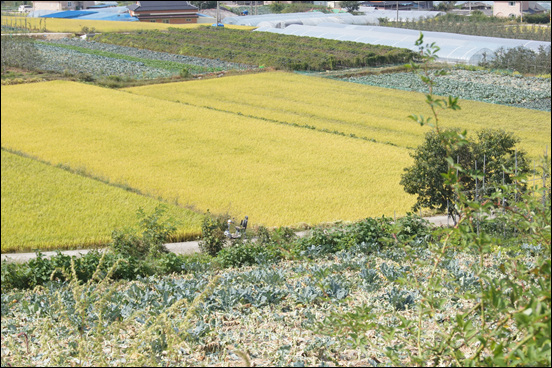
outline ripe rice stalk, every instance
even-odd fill
[[[365,217],[407,213],[414,200],[399,185],[400,173],[412,161],[405,148],[363,141],[327,133],[270,123],[260,119],[162,100],[155,98],[70,82],[55,81],[37,84],[31,88],[23,86],[2,86],[2,106],[8,107],[2,109],[2,146],[38,157],[55,165],[62,164],[74,169],[83,168],[92,175],[108,179],[112,183],[124,184],[152,197],[179,198],[179,203],[215,213],[229,213],[241,217],[248,215],[252,223],[277,226],[361,219]]]

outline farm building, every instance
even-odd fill
[[[493,8],[493,15],[497,17],[518,17],[524,14],[531,14],[544,12],[548,9],[546,9],[536,1],[495,1]]]
[[[192,5],[187,1],[137,1],[137,4],[128,6],[131,16],[137,17],[142,22],[151,22],[175,24],[198,23],[198,16],[197,14],[198,8]]]
[[[33,10],[37,11],[42,10],[62,11],[71,10],[81,10],[96,6],[95,1],[33,1]]]

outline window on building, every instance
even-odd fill
[[[186,17],[186,22],[191,22],[192,20],[193,19],[187,18]]]
[[[72,2],[68,1],[67,3],[67,7],[71,7],[72,6]]]
[[[154,22],[155,24],[156,20],[155,19],[151,19],[153,20],[150,20],[150,22]]]
[[[515,3],[515,1],[512,1],[510,2],[509,3],[510,6],[515,6],[516,1]]]
[[[169,23],[171,22],[167,19],[162,20],[163,23]]]

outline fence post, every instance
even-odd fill
[[[487,195],[486,194],[485,189],[485,185],[486,167],[486,154],[484,154],[483,169],[483,189],[482,187],[483,192],[483,196]]]
[[[517,149],[516,147],[515,154],[515,175],[516,179],[514,184],[515,186],[515,198],[514,202],[518,203],[517,202],[517,177],[518,171],[517,173],[518,166],[517,153]]]
[[[505,213],[505,201],[504,192],[503,195],[502,206],[502,210],[503,216]],[[505,221],[502,221],[503,227],[503,236],[505,239],[506,235],[505,226]],[[502,182],[503,188],[505,184],[505,173],[503,170],[503,175]]]
[[[475,160],[475,172],[476,176],[475,181],[475,195],[474,200],[477,201],[478,199],[478,186],[477,169],[477,160]]]
[[[449,199],[447,199],[447,228],[449,225],[450,212],[449,203]]]
[[[545,151],[545,153],[543,163],[543,210],[546,211],[546,195],[548,190],[551,190],[547,188],[546,187],[546,178],[547,174],[546,172],[547,158],[548,146],[547,144]]]

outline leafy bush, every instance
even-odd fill
[[[230,218],[229,214],[216,216],[212,214],[208,210],[204,217],[202,224],[202,234],[201,239],[199,242],[199,247],[201,252],[215,257],[223,248],[227,240],[223,232],[227,229],[227,222]]]
[[[407,242],[414,243],[418,244],[425,243],[430,240],[433,231],[433,227],[430,222],[426,220],[415,214],[414,214],[408,212],[406,216],[398,219],[397,224],[399,228],[396,235],[399,241],[406,243]]]
[[[112,234],[112,241],[109,246],[110,250],[114,253],[126,256],[141,258],[158,256],[159,254],[168,252],[164,244],[177,229],[171,218],[162,223],[160,219],[167,208],[163,205],[159,205],[151,215],[146,215],[143,209],[140,208],[137,212],[137,216],[139,219],[139,229],[114,230]]]
[[[512,70],[521,73],[546,74],[551,73],[551,46],[546,47],[540,46],[539,51],[537,52],[522,46],[508,49],[501,48],[494,52],[490,60],[482,60],[479,65],[489,68]]]
[[[448,151],[449,147],[442,137],[448,135],[460,134],[458,130],[431,131],[427,133],[424,143],[411,154],[414,160],[414,164],[404,170],[400,183],[404,188],[406,192],[418,196],[412,210],[417,211],[421,208],[436,209],[441,212],[447,212],[452,215],[458,215],[454,207],[457,202],[453,187],[445,185],[446,180],[441,174],[447,170],[450,164],[446,157],[452,157],[461,173],[466,173],[459,176],[458,180],[468,198],[484,198],[492,191],[497,191],[502,184],[513,184],[514,180],[511,174],[504,175],[503,167],[516,167],[518,173],[529,173],[529,162],[525,152],[516,149],[516,145],[520,140],[511,133],[500,130],[486,129],[478,133],[478,140],[463,143]],[[483,191],[481,184],[483,180],[486,184],[487,193]]]
[[[250,266],[258,263],[257,259],[265,253],[265,252],[262,246],[249,242],[237,243],[236,245],[224,248],[217,255],[217,260],[222,267],[233,267]]]

